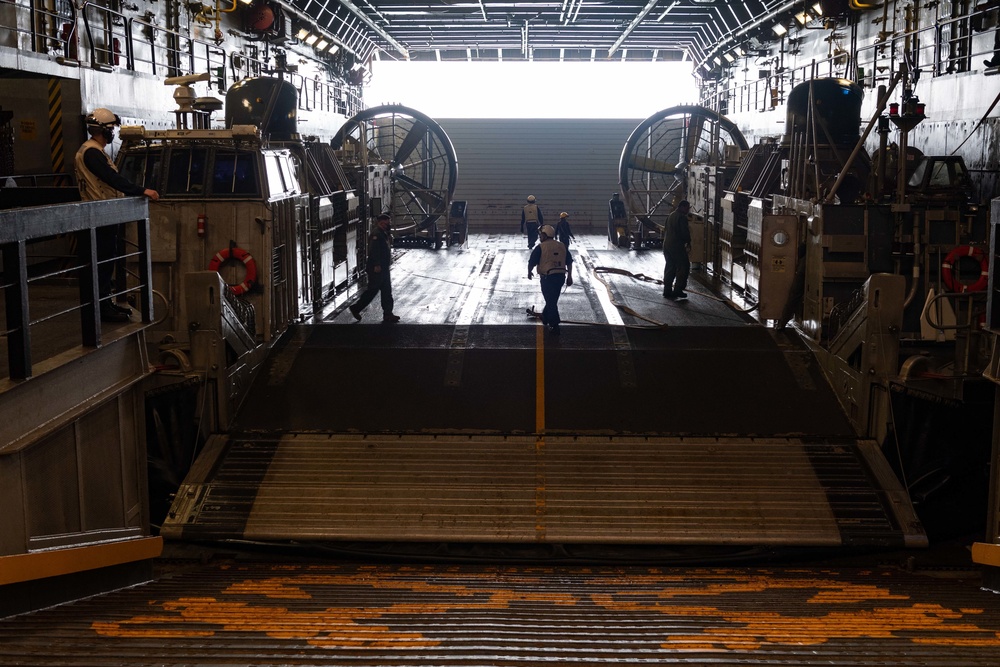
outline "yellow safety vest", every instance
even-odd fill
[[[83,144],[75,155],[75,166],[79,190],[82,201],[99,201],[122,197],[123,194],[100,179],[87,168],[84,162],[84,153],[91,148],[95,148],[101,151],[113,171],[117,172],[117,169],[101,144],[94,139],[90,139]]]

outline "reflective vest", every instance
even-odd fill
[[[541,251],[538,269],[539,275],[543,275],[562,274],[566,273],[566,260],[567,250],[565,244],[553,239],[549,239],[540,244]]]
[[[99,142],[91,138],[82,145],[75,156],[75,167],[79,189],[82,201],[99,201],[122,197],[123,194],[100,179],[86,168],[84,161],[84,153],[91,148],[95,148],[99,150],[107,161],[112,170],[117,171],[116,167]]]
[[[525,205],[523,209],[524,213],[525,221],[530,222],[538,223],[538,206],[534,203]]]

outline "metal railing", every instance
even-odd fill
[[[329,82],[286,71],[257,57],[257,46],[246,44],[242,50],[230,49],[155,24],[143,16],[130,16],[96,2],[87,1],[78,8],[66,0],[56,0],[54,9],[48,9],[36,0],[0,0],[0,9],[12,7],[8,22],[0,13],[0,46],[52,56],[75,63],[85,57],[91,68],[103,71],[130,71],[164,77],[209,71],[213,76],[208,85],[223,91],[232,83],[249,76],[276,75],[289,80],[299,92],[299,109],[307,111],[314,110],[336,112],[349,117],[365,109],[360,88],[340,81]]]
[[[31,378],[37,358],[50,359],[64,352],[66,346],[100,347],[102,339],[101,301],[133,296],[143,324],[152,322],[152,295],[148,204],[145,198],[134,197],[95,202],[84,202],[0,210],[0,250],[5,323],[2,333],[6,343],[8,377],[13,380]],[[134,227],[133,242],[113,256],[98,256],[98,235],[118,226]],[[32,256],[43,255],[32,250],[54,242],[73,251],[65,261],[33,263]],[[98,272],[107,263],[119,264],[114,294],[100,296]],[[126,281],[123,266],[126,261],[138,268]]]
[[[942,19],[918,29],[894,33],[870,45],[857,46],[853,57],[845,53],[814,59],[796,67],[783,67],[780,60],[767,77],[726,86],[703,92],[702,104],[723,113],[762,111],[778,107],[785,102],[786,93],[799,83],[820,77],[840,77],[856,80],[870,89],[889,81],[901,64],[901,59],[908,56],[910,67],[935,77],[970,71],[978,58],[995,56],[993,30],[976,32],[973,27],[978,22],[983,22],[994,9],[979,9],[965,15]],[[767,64],[773,64],[775,59],[771,58]]]

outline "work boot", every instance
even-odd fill
[[[392,324],[398,323],[400,320],[400,316],[390,314],[383,317],[383,323]]]
[[[359,310],[357,309],[356,305],[351,305],[348,309],[356,321],[361,321],[362,317]]]
[[[680,299],[687,298],[688,294],[687,293],[683,291],[678,290],[673,292],[673,298]]]
[[[126,305],[122,305],[112,301],[108,303],[112,308],[130,317],[133,311],[130,307]]]
[[[670,292],[664,292],[663,294],[663,298],[672,300],[676,298],[674,293]]]
[[[122,309],[114,307],[111,303],[106,302],[101,304],[100,309],[100,319],[105,322],[111,322],[122,323],[130,321],[130,315],[131,311],[126,312]]]

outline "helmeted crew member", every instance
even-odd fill
[[[543,225],[540,230],[541,243],[533,249],[528,262],[528,279],[533,277],[532,270],[537,266],[545,305],[541,317],[543,325],[548,327],[552,333],[558,335],[561,320],[558,310],[558,301],[563,285],[571,286],[573,282],[572,277],[572,257],[565,244],[555,239],[555,231],[551,225]]]
[[[683,298],[687,297],[685,291],[690,271],[690,260],[688,255],[691,240],[688,215],[690,208],[688,201],[682,199],[668,217],[663,232],[663,249],[665,261],[663,284],[663,296],[668,299]]]
[[[555,227],[555,237],[568,248],[570,242],[570,238],[575,238],[575,236],[571,230],[568,218],[569,216],[568,212],[561,212],[559,221]]]
[[[536,199],[534,195],[527,196],[527,204],[522,208],[521,227],[521,233],[527,233],[528,237],[528,247],[533,248],[537,242],[539,228],[544,224],[542,211],[536,203]]]
[[[377,216],[377,225],[373,231],[369,242],[366,266],[368,286],[355,303],[348,307],[355,320],[362,320],[361,312],[379,293],[383,316],[383,323],[393,324],[400,322],[400,317],[393,314],[394,302],[392,292],[390,268],[392,257],[392,239],[390,231],[391,217],[384,213]]]
[[[80,147],[75,156],[75,169],[82,202],[114,199],[123,196],[145,196],[154,201],[160,198],[156,191],[133,183],[119,174],[113,162],[104,149],[114,140],[114,127],[120,125],[120,118],[108,109],[98,108],[84,118],[90,138]],[[105,321],[121,322],[130,321],[131,309],[117,305],[112,298],[112,281],[117,261],[102,261],[123,254],[123,231],[121,225],[99,227],[96,231],[96,249],[98,257],[102,262],[97,268],[101,319]]]

